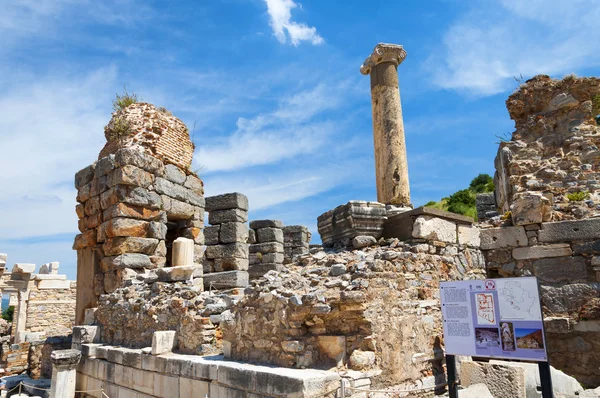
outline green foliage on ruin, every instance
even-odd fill
[[[600,127],[600,94],[597,94],[592,97],[592,114],[594,117],[596,121],[597,125],[599,125]]]
[[[578,191],[578,192],[569,193],[566,195],[568,200],[573,202],[582,201],[590,198],[590,196],[589,192],[582,191]]]
[[[133,92],[131,93],[128,92],[126,87],[124,85],[124,91],[121,95],[117,94],[115,98],[112,103],[114,112],[124,109],[129,106],[142,100],[139,97],[139,100],[137,94]]]
[[[129,120],[124,117],[117,117],[112,121],[112,125],[106,126],[106,135],[109,140],[114,141],[121,141],[125,137],[131,132],[131,124]]]
[[[471,181],[468,188],[460,190],[454,193],[447,198],[442,198],[439,202],[432,201],[428,202],[424,207],[430,207],[472,217],[477,220],[477,213],[475,204],[476,194],[494,192],[494,186],[492,177],[487,174],[480,174]]]
[[[14,310],[14,306],[10,306],[5,310],[3,311],[2,315],[2,319],[7,320],[5,321],[12,322],[13,320]]]

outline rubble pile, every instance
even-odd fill
[[[394,239],[382,240],[374,246],[352,251],[319,251],[302,256],[281,271],[270,271],[246,288],[244,297],[232,310],[222,314],[223,346],[225,355],[237,360],[264,363],[287,367],[347,368],[381,374],[378,379],[383,382],[398,382],[430,376],[442,371],[440,340],[442,334],[438,287],[440,280],[477,279],[484,277],[484,260],[478,250],[440,242],[418,240],[408,243]]]

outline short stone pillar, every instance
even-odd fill
[[[172,257],[172,261],[171,263],[173,267],[178,266],[189,266],[194,264],[194,241],[191,239],[180,237],[173,242]]]
[[[284,259],[284,246],[283,223],[278,220],[255,220],[250,223],[249,246],[249,275],[252,280],[265,274],[271,270],[281,270]]]
[[[299,225],[283,226],[284,242],[284,265],[293,262],[298,257],[309,253],[309,249],[311,237],[311,234],[307,227]]]
[[[81,352],[73,349],[69,349],[67,350],[59,350],[51,352],[52,372],[52,376],[50,398],[74,398],[76,389],[76,372],[77,366],[81,358]]]
[[[397,70],[397,66],[402,63],[406,56],[406,51],[399,45],[379,43],[360,68],[361,73],[365,75],[370,74],[371,82],[373,128],[375,151],[377,190],[377,198],[380,203],[406,206],[410,205],[410,193],[407,158]]]

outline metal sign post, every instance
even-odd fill
[[[458,389],[456,371],[456,361],[454,355],[446,355],[447,379],[449,395],[449,398],[458,398]]]
[[[554,398],[553,391],[551,375],[551,370],[549,362],[538,362],[538,365],[540,377],[541,390],[543,398]]]

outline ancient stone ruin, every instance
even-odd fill
[[[370,74],[378,202],[351,200],[317,217],[322,246],[310,246],[311,234],[305,226],[286,226],[282,220],[248,220],[253,206],[242,193],[225,193],[204,199],[203,181],[189,169],[193,150],[185,125],[169,113],[148,104],[134,104],[114,113],[105,130],[107,141],[98,161],[77,173],[79,231],[74,246],[78,256],[77,325],[73,331],[73,347],[83,355],[77,371],[77,390],[104,390],[108,396],[179,397],[216,396],[320,397],[365,396],[368,389],[418,389],[425,394],[442,393],[446,382],[439,281],[536,275],[541,283],[550,363],[588,388],[600,385],[600,360],[595,353],[599,330],[600,221],[598,189],[600,129],[593,115],[600,113],[599,80],[568,77],[560,82],[541,75],[527,82],[506,103],[517,128],[510,141],[501,143],[496,163],[496,195],[477,197],[479,224],[469,217],[430,208],[412,208],[397,69],[407,54],[401,45],[379,44],[361,67],[362,74]],[[495,396],[523,396],[532,383],[527,365],[478,362],[465,358],[460,367],[464,386],[498,378],[488,386]],[[562,379],[571,391],[584,390],[574,379],[559,372]],[[511,384],[500,382],[509,374]]]

